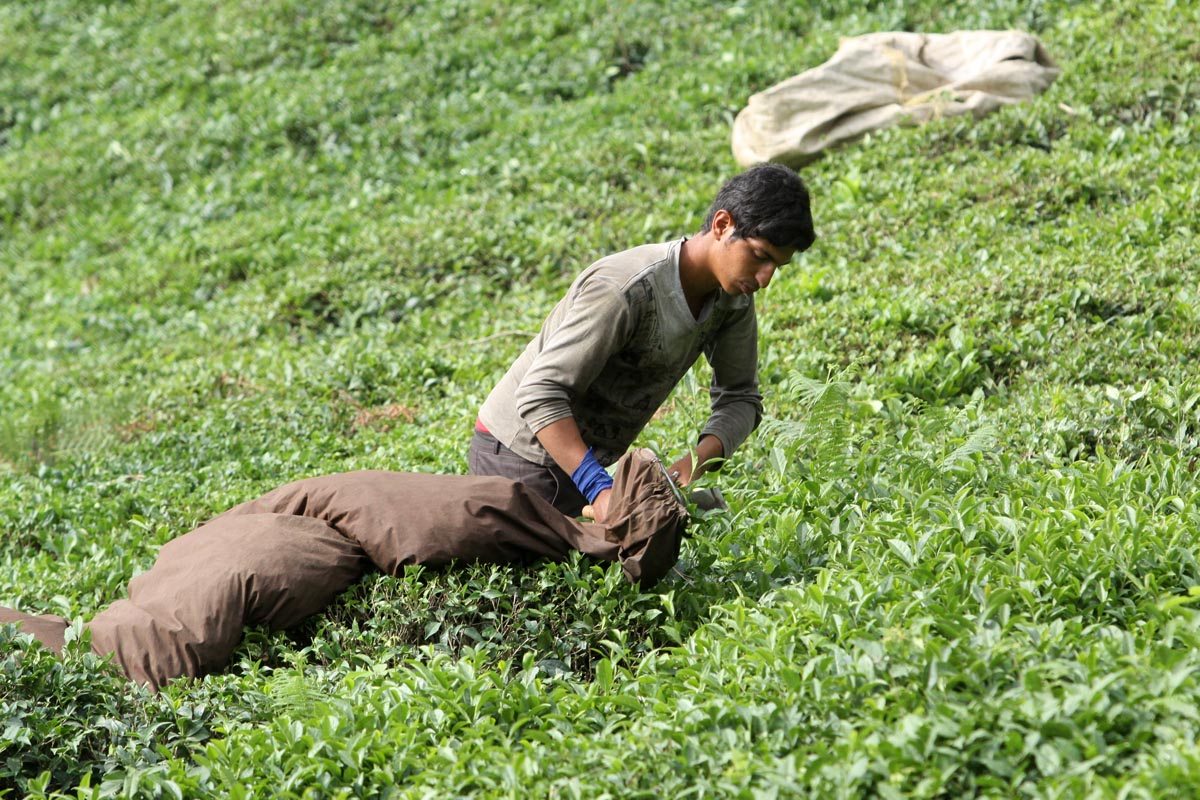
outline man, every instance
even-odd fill
[[[480,411],[470,449],[469,466],[471,474],[500,475],[528,484],[566,515],[586,514],[601,522],[605,520],[612,483],[604,468],[622,455],[702,351],[712,365],[711,414],[692,453],[685,454],[669,470],[682,487],[731,454],[761,421],[762,402],[757,385],[757,329],[753,298],[794,255],[807,249],[815,239],[807,190],[795,172],[777,164],[760,164],[730,179],[719,191],[697,236],[639,247],[600,259],[579,275],[530,343],[486,399]]]

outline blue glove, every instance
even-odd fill
[[[589,503],[593,502],[600,492],[613,487],[613,479],[600,464],[596,459],[592,448],[589,448],[583,460],[571,475],[572,480]]]

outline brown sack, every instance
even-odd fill
[[[621,560],[627,579],[651,586],[675,564],[688,514],[660,463],[650,450],[628,452],[617,464],[607,523],[580,522],[565,516],[522,484],[498,477],[364,471],[315,477],[293,482],[225,512],[206,525],[217,524],[232,516],[272,513],[315,517],[361,546],[378,569],[395,576],[409,564],[441,566],[453,561],[502,563],[564,558],[572,549],[607,561]]]
[[[85,626],[91,630],[93,652],[111,655],[128,678],[156,689],[177,676],[199,677],[224,667],[248,625],[259,624],[275,630],[289,627],[324,608],[372,566],[358,546],[318,520],[300,516],[260,514],[226,518],[219,524],[211,523],[165,544],[152,568],[131,580],[128,600],[119,600],[100,612]]]
[[[69,624],[64,618],[54,615],[30,615],[5,607],[0,607],[0,624],[16,623],[22,632],[30,634],[44,646],[57,655],[61,655],[65,642],[65,632]]]
[[[221,514],[190,533],[164,544],[152,569],[130,581],[129,599],[113,603],[88,623],[95,653],[110,655],[129,678],[157,689],[176,676],[198,677],[224,667],[248,624],[284,629],[319,611],[373,566],[396,576],[406,564],[440,565],[481,561],[499,563],[565,558],[572,549],[606,560],[621,560],[627,578],[648,587],[675,564],[688,515],[663,467],[649,450],[631,451],[617,463],[608,524],[570,520],[523,485],[503,478],[366,471],[317,477],[291,483]],[[0,621],[13,621],[60,653],[65,620],[3,611]]]
[[[1038,40],[1025,32],[976,30],[939,34],[881,32],[843,39],[832,59],[750,97],[747,105],[736,117],[732,134],[732,147],[735,158],[743,167],[770,160],[796,167],[812,161],[822,150],[897,123],[923,123],[932,119],[971,113],[977,117],[1044,92],[1061,72]]]
[[[395,576],[407,565],[442,566],[452,561],[501,563],[534,561],[542,558],[561,559],[574,548],[614,561],[617,549],[598,534],[586,535],[582,525],[564,516],[522,484],[498,477],[362,471],[309,478],[290,483],[230,510],[204,526],[222,526],[232,519],[270,514],[301,515],[317,519],[362,549],[378,569]]]
[[[649,449],[634,450],[617,462],[614,472],[614,490],[610,500],[606,523],[593,526],[603,529],[605,540],[619,543],[617,554],[627,580],[649,587],[665,576],[678,560],[681,541],[689,518],[681,495],[663,466]]]

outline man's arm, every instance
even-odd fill
[[[685,485],[710,469],[718,469],[722,459],[727,458],[759,424],[762,414],[762,400],[757,381],[757,323],[753,305],[749,305],[717,338],[705,353],[714,371],[710,388],[711,415],[700,435],[694,454],[690,453],[671,467],[679,470],[680,485]]]
[[[630,312],[624,298],[612,283],[594,277],[581,285],[578,292],[570,298],[557,327],[547,338],[545,345],[524,376],[516,392],[517,411],[551,459],[569,475],[573,475],[588,457],[588,446],[584,441],[570,407],[571,400],[585,391],[626,339],[631,325]],[[584,510],[585,514],[602,523],[606,516],[611,489],[603,489]],[[592,467],[597,470],[601,467],[592,460]]]
[[[711,468],[716,466],[724,456],[724,450],[720,440],[714,436],[706,435],[701,437],[694,451],[687,454],[673,464],[669,470],[669,474],[679,486],[686,486]]]
[[[569,474],[574,473],[582,463],[587,454],[588,448],[573,417],[567,417],[556,421],[542,428],[535,434],[538,440],[558,465]],[[584,515],[602,523],[606,518],[611,488],[601,491],[583,511]]]
[[[553,330],[543,331],[544,339],[542,347],[522,377],[513,397],[517,413],[541,443],[541,430],[556,422],[569,418],[573,421],[571,402],[585,392],[626,338],[631,324],[629,310],[617,287],[605,280],[594,277],[578,287],[577,291],[566,300]],[[572,469],[551,452],[550,456],[569,474]]]

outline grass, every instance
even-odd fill
[[[730,4],[457,2],[83,3],[55,1],[0,5],[0,530],[0,603],[84,620],[119,596],[162,544],[224,508],[300,476],[362,468],[462,473],[471,421],[483,398],[578,270],[605,252],[694,232],[716,186],[733,171],[728,125],[749,94],[829,58],[841,36],[890,29],[1020,28],[1037,34],[1064,71],[1045,95],[990,116],[880,132],[805,167],[820,241],[760,295],[761,373],[769,419],[718,478],[732,511],[698,521],[675,576],[643,594],[607,567],[580,560],[528,569],[489,567],[366,578],[326,612],[286,635],[251,629],[229,672],[150,696],[127,685],[77,641],[60,662],[10,632],[0,633],[0,790],[31,797],[451,797],[1189,797],[1200,778],[1198,675],[1200,360],[1197,115],[1200,14],[1192,3],[1075,2]],[[641,440],[669,457],[693,437],[707,408],[702,365],[681,385]]]

